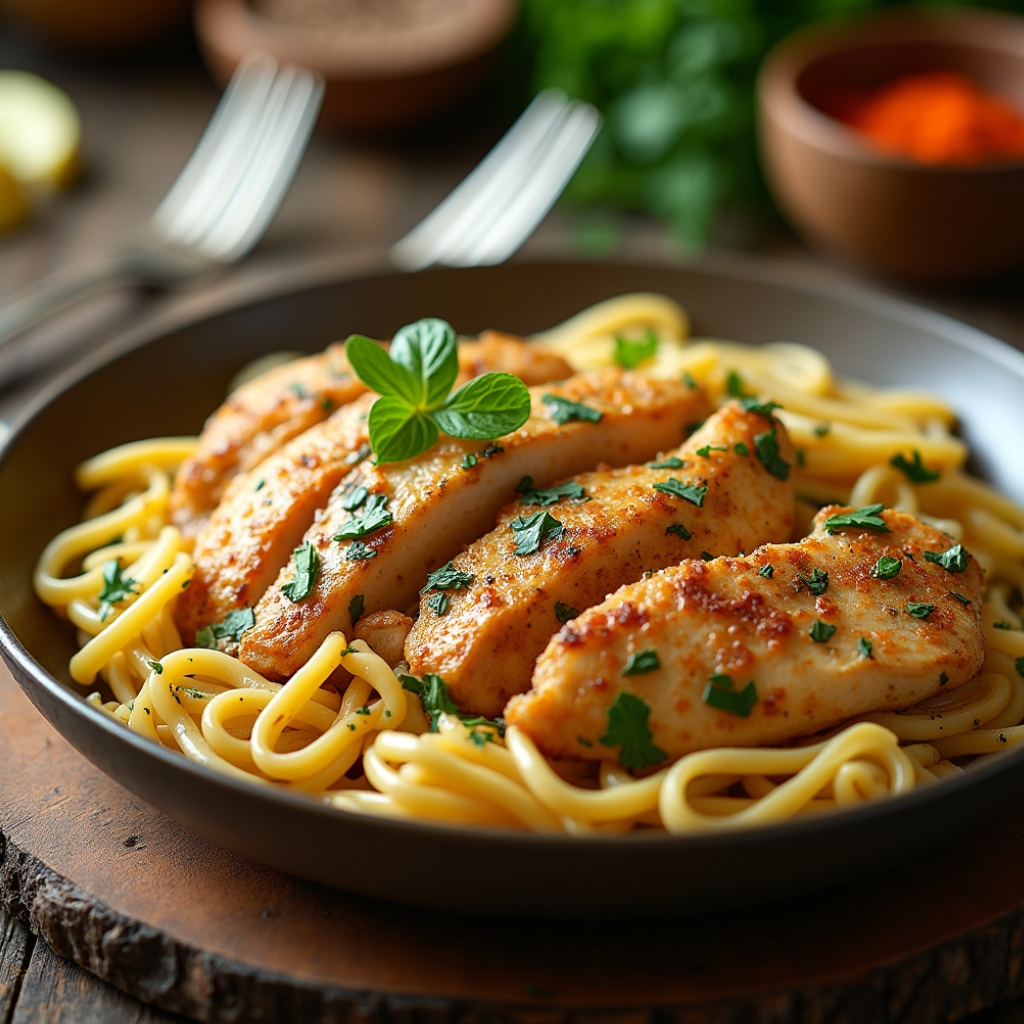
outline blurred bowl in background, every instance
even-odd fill
[[[108,51],[128,48],[155,40],[183,23],[191,6],[191,0],[102,0],[90,3],[79,0],[0,0],[0,11],[45,39],[67,49]]]
[[[765,174],[776,201],[795,227],[815,243],[839,252],[888,275],[917,281],[952,282],[990,277],[1024,265],[1024,160],[963,165],[921,163],[872,148],[855,130],[824,113],[834,95],[868,92],[905,75],[938,70],[961,71],[985,90],[1006,97],[1024,113],[1024,18],[988,11],[954,8],[889,12],[800,30],[780,42],[765,58],[758,80],[760,148]]]
[[[225,83],[243,57],[254,51],[265,51],[281,62],[299,64],[324,76],[326,87],[320,124],[344,130],[363,133],[390,132],[424,120],[461,100],[483,79],[491,54],[510,31],[517,15],[517,0],[376,0],[372,3],[345,0],[198,0],[195,10],[196,31],[207,63],[215,77]]]

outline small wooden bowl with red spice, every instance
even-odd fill
[[[845,255],[884,274],[909,280],[944,282],[979,280],[1024,267],[1024,145],[1019,134],[1024,123],[1024,18],[989,11],[949,8],[896,11],[809,27],[784,39],[765,59],[758,82],[760,146],[765,175],[779,205],[797,229],[815,243]]]

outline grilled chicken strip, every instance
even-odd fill
[[[251,470],[235,476],[197,537],[194,552],[197,572],[178,605],[177,619],[186,642],[193,642],[197,629],[223,620],[230,611],[254,605],[274,580],[334,489],[369,452],[366,420],[374,395],[366,393],[290,440]],[[500,370],[518,375],[535,384],[568,376],[571,370],[562,359],[534,351],[525,341],[511,336],[487,331],[479,341],[460,344],[460,383],[485,372]]]
[[[234,391],[205,424],[196,453],[180,467],[170,501],[171,519],[188,537],[196,537],[233,476],[252,468],[293,438],[368,391],[363,383],[351,371],[341,342],[320,353],[272,369]],[[486,330],[477,341],[460,342],[459,355],[462,382],[487,371],[501,370],[520,377],[528,386],[565,379],[573,373],[571,367],[558,356],[535,349],[518,337]]]
[[[620,695],[631,694],[647,704],[653,743],[669,761],[703,748],[778,744],[828,728],[861,714],[902,708],[968,681],[980,670],[985,654],[981,615],[982,573],[977,562],[942,533],[905,513],[883,511],[880,519],[889,530],[829,525],[829,517],[852,511],[835,505],[818,513],[813,534],[796,544],[767,545],[745,557],[686,562],[623,588],[561,629],[538,661],[531,692],[511,699],[506,711],[507,721],[525,731],[548,756],[611,760],[620,753],[600,742],[609,727],[609,709]],[[927,559],[944,554],[948,568]]]
[[[719,411],[681,447],[653,464],[580,474],[551,494],[527,489],[524,497],[502,509],[498,526],[453,560],[453,568],[473,578],[467,587],[423,593],[419,616],[406,645],[406,658],[414,674],[437,673],[446,680],[451,698],[464,710],[493,717],[501,712],[510,696],[528,690],[535,663],[561,622],[601,601],[621,585],[638,580],[645,571],[658,570],[703,553],[736,554],[790,538],[794,519],[794,495],[788,467],[793,461],[792,449],[781,422],[732,402]],[[523,518],[542,513],[541,502],[553,502],[546,511],[563,526],[559,537],[530,554],[517,554],[520,536],[512,525]],[[758,438],[774,429],[780,462],[772,464],[773,474],[758,456]],[[671,490],[682,483],[682,495]]]
[[[515,493],[516,484],[529,474],[540,486],[603,462],[626,466],[676,444],[692,422],[708,415],[707,396],[682,384],[611,370],[575,377],[560,386],[533,388],[533,414],[522,428],[495,444],[444,437],[429,451],[409,461],[379,466],[363,463],[304,537],[318,555],[319,579],[309,595],[296,602],[287,595],[296,570],[290,562],[256,607],[256,625],[242,636],[239,655],[244,662],[275,680],[287,677],[306,661],[331,630],[350,632],[353,610],[407,609],[426,582],[428,573],[447,563],[461,548],[492,528],[498,511]],[[358,537],[359,523],[365,515],[389,515],[390,521]]]

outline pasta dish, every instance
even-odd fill
[[[469,340],[438,319],[409,324],[386,343],[355,336],[314,356],[253,366],[198,436],[131,441],[82,463],[75,481],[89,495],[81,521],[51,540],[35,569],[35,592],[79,634],[69,673],[99,713],[200,765],[251,783],[300,793],[344,811],[466,825],[585,835],[660,829],[676,835],[765,824],[909,793],[1024,740],[1024,510],[963,469],[969,455],[949,406],[930,396],[840,379],[817,350],[788,342],[754,346],[691,335],[685,310],[664,296],[635,293],[608,300],[529,340],[491,330]]]

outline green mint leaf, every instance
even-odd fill
[[[556,617],[560,624],[564,624],[578,617],[580,613],[577,609],[566,605],[560,602],[556,602],[555,609]]]
[[[628,768],[639,769],[663,762],[669,756],[653,743],[653,736],[648,725],[650,709],[647,703],[637,696],[620,691],[607,711],[607,729],[598,741],[606,746],[620,748],[619,759],[622,765]]]
[[[320,562],[318,553],[311,543],[307,541],[293,551],[293,558],[295,565],[295,572],[293,580],[280,588],[282,592],[291,602],[296,603],[304,599],[312,592],[320,572]]]
[[[770,564],[764,564],[758,572],[759,576],[769,579],[773,578],[774,570],[774,566]]]
[[[685,541],[692,538],[692,534],[681,524],[676,523],[669,526],[666,530],[666,535],[676,535]]]
[[[718,446],[707,444],[696,450],[697,455],[705,458],[709,458],[712,451],[717,451],[726,452],[729,450],[727,446]]]
[[[702,485],[685,484],[671,476],[668,481],[653,484],[653,489],[665,494],[683,499],[701,508],[708,491],[708,486]]]
[[[890,464],[904,473],[913,483],[924,484],[939,480],[940,473],[929,469],[923,464],[919,450],[912,450],[912,460],[908,460],[903,454],[897,454],[890,459]]]
[[[442,407],[430,413],[437,426],[450,436],[483,440],[491,440],[511,433],[521,427],[530,416],[531,402],[529,391],[519,378],[507,373],[487,373],[470,381],[449,397]]]
[[[730,397],[737,398],[743,398],[746,394],[743,388],[742,378],[736,370],[731,370],[727,372],[726,381],[726,390]]]
[[[963,595],[957,592],[950,592],[952,597],[956,600],[962,605],[969,606],[973,603]]]
[[[563,524],[544,510],[528,517],[519,517],[511,522],[510,526],[516,537],[515,554],[524,556],[537,552],[544,544],[560,538],[564,530]]]
[[[349,609],[351,625],[354,627],[363,614],[365,609],[365,595],[359,594],[351,599],[349,603]]]
[[[829,579],[828,572],[815,568],[808,577],[802,574],[797,575],[798,580],[805,585],[812,594],[817,595],[823,594],[827,590]]]
[[[749,449],[745,442],[738,442],[733,445],[734,452],[742,457],[747,457],[749,454]]]
[[[218,623],[214,623],[209,627],[216,639],[226,638],[232,640],[238,641],[244,632],[255,627],[255,616],[252,607],[246,607],[230,611],[226,616],[224,620]]]
[[[429,415],[417,411],[404,399],[394,396],[382,396],[372,405],[368,420],[369,437],[378,465],[410,459],[430,448],[438,438],[438,427]]]
[[[447,322],[434,318],[426,318],[403,327],[395,334],[390,347],[390,358],[396,364],[404,368],[417,383],[419,396],[413,403],[423,411],[437,409],[444,403],[458,375],[457,341],[455,331]]]
[[[652,648],[632,653],[620,673],[625,676],[632,676],[644,674],[656,671],[661,668],[660,659],[656,650]]]
[[[889,580],[894,578],[900,574],[903,564],[901,560],[888,556],[881,556],[870,571],[870,575],[875,578],[883,580]]]
[[[769,473],[779,479],[784,481],[788,479],[790,468],[790,464],[781,458],[776,429],[774,428],[768,431],[758,434],[754,437],[755,450],[758,458]]]
[[[406,368],[394,362],[383,348],[375,342],[361,335],[351,335],[346,342],[345,353],[356,375],[367,387],[383,396],[391,396],[403,399],[408,404],[415,408],[421,403],[420,383]]]
[[[871,641],[864,637],[859,637],[857,643],[857,649],[861,657],[869,659],[873,658],[873,646]]]
[[[924,552],[925,560],[939,565],[947,571],[954,574],[959,574],[965,572],[968,566],[969,556],[966,550],[961,544],[957,544],[940,553],[929,551]]]
[[[580,421],[599,422],[603,416],[602,412],[584,404],[551,394],[542,396],[542,402],[549,407],[551,419],[558,425],[563,425],[571,421]]]
[[[615,336],[614,362],[619,366],[628,370],[634,368],[646,360],[652,358],[656,355],[659,344],[658,338],[653,331],[648,330],[643,339],[636,341],[629,340],[620,336]]]
[[[685,464],[683,460],[675,456],[671,456],[661,461],[646,464],[651,469],[675,469],[682,468]]]
[[[735,691],[731,676],[718,673],[710,677],[702,696],[703,702],[713,708],[744,718],[749,716],[758,699],[754,680],[749,681],[742,691]]]
[[[105,620],[114,604],[124,600],[129,596],[138,592],[138,584],[136,580],[122,575],[122,570],[117,559],[112,559],[103,563],[102,572],[103,583],[99,595],[100,606],[99,610],[101,621]]]
[[[879,514],[886,507],[880,503],[866,506],[852,512],[833,515],[825,519],[824,526],[826,532],[830,534],[843,527],[857,527],[869,529],[879,532],[887,533],[891,531]]]
[[[212,627],[208,625],[202,628],[196,632],[195,642],[195,646],[200,648],[216,650],[218,647],[216,639],[214,635]]]
[[[442,591],[435,591],[429,597],[427,603],[429,609],[435,613],[439,617],[444,615],[448,609],[449,601],[447,594]]]
[[[357,540],[352,542],[346,551],[345,556],[346,560],[357,561],[369,560],[377,556],[377,551],[368,547],[362,542]]]
[[[825,623],[816,619],[808,633],[814,642],[822,643],[826,642],[837,632],[837,626]]]
[[[908,614],[917,619],[925,619],[933,612],[935,607],[933,604],[921,602],[908,602],[906,608]]]
[[[755,398],[744,398],[739,403],[740,407],[745,411],[754,413],[761,416],[766,419],[771,420],[776,409],[782,408],[779,404],[771,401],[766,402],[762,402]]]
[[[455,569],[451,561],[428,574],[426,585],[422,588],[421,593],[425,593],[434,590],[462,589],[471,585],[475,578],[473,574],[462,570]]]
[[[338,533],[334,535],[333,540],[338,541],[355,539],[369,534],[390,524],[393,520],[392,513],[385,508],[389,497],[383,494],[374,494],[368,498],[364,511],[361,516],[356,516],[342,526]]]
[[[579,483],[571,481],[545,488],[534,488],[532,477],[524,477],[515,489],[522,494],[519,504],[546,507],[557,503],[564,499],[570,499],[575,503],[582,503],[590,500],[586,495],[585,490]]]
[[[399,674],[397,677],[401,683],[403,689],[418,695],[422,694],[423,685],[421,681],[416,677],[406,674]]]

